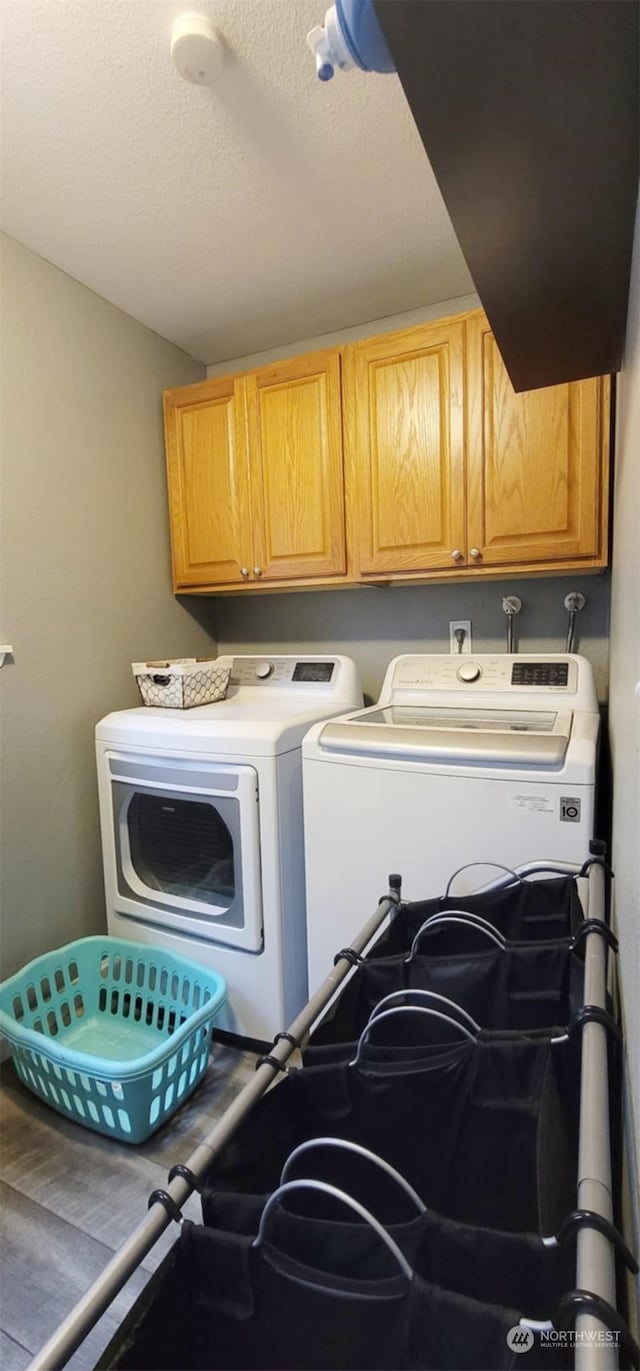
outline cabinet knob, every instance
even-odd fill
[[[478,548],[474,547],[470,549],[470,557],[474,560],[480,560],[482,555],[481,552]]]
[[[257,577],[261,577],[262,575],[262,568],[258,566],[254,566],[253,571],[254,575]]]
[[[462,551],[458,549],[454,549],[451,553],[452,559],[457,562],[463,559],[463,555]]]
[[[241,567],[241,575],[244,579],[249,577],[249,568],[245,566]]]

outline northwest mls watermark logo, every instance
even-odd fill
[[[602,1329],[561,1329],[551,1328],[540,1331],[540,1347],[562,1347],[573,1350],[579,1347],[592,1346],[600,1348],[620,1348],[620,1334],[618,1330]]]
[[[620,1344],[620,1333],[616,1330],[560,1330],[548,1327],[538,1330],[538,1348],[556,1348],[561,1347],[572,1350],[580,1346],[594,1346],[604,1348],[618,1348]],[[516,1325],[509,1330],[506,1336],[507,1345],[511,1351],[518,1354],[530,1351],[534,1344],[535,1338],[534,1331],[527,1326]]]
[[[516,1353],[523,1353],[529,1351],[532,1347],[534,1343],[534,1334],[532,1329],[518,1325],[511,1328],[507,1334],[506,1341],[510,1350]]]

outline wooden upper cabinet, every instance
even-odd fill
[[[333,350],[264,367],[259,372],[221,378],[166,393],[164,403],[174,580],[175,588],[255,587],[261,583],[345,576],[347,564],[345,535],[340,362],[340,352]]]
[[[468,521],[469,561],[479,567],[523,567],[569,563],[591,566],[606,565],[609,378],[596,378],[515,394],[485,316],[478,313],[467,320],[467,463],[469,504]]]
[[[356,567],[362,576],[452,569],[465,558],[465,501],[463,441],[463,323],[450,319],[358,343],[345,350],[345,417],[350,472],[351,516],[350,521]]]
[[[409,581],[603,567],[607,559],[610,378],[596,378],[515,394],[483,312],[476,311],[326,351],[285,360],[251,372],[218,378],[165,393],[165,421],[174,583],[176,591],[248,590],[395,579]]]
[[[168,392],[164,396],[165,428],[174,583],[176,588],[242,582],[253,557],[249,503],[249,482],[244,395],[241,382],[226,377]]]
[[[269,366],[245,377],[247,401],[253,520],[255,578],[266,579],[305,579],[343,575],[346,569],[341,403],[340,354],[337,350],[299,357]]]

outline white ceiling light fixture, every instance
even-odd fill
[[[192,13],[178,17],[173,23],[171,35],[171,56],[178,72],[186,81],[203,86],[211,85],[218,77],[222,69],[224,58],[224,46],[220,37],[207,17]]]

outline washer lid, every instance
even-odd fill
[[[460,708],[439,706],[388,705],[381,707],[377,706],[350,716],[348,720],[328,723],[321,731],[319,742],[323,750],[423,760],[446,760],[458,764],[471,763],[557,767],[563,763],[570,737],[573,717],[571,711],[560,711]]]

